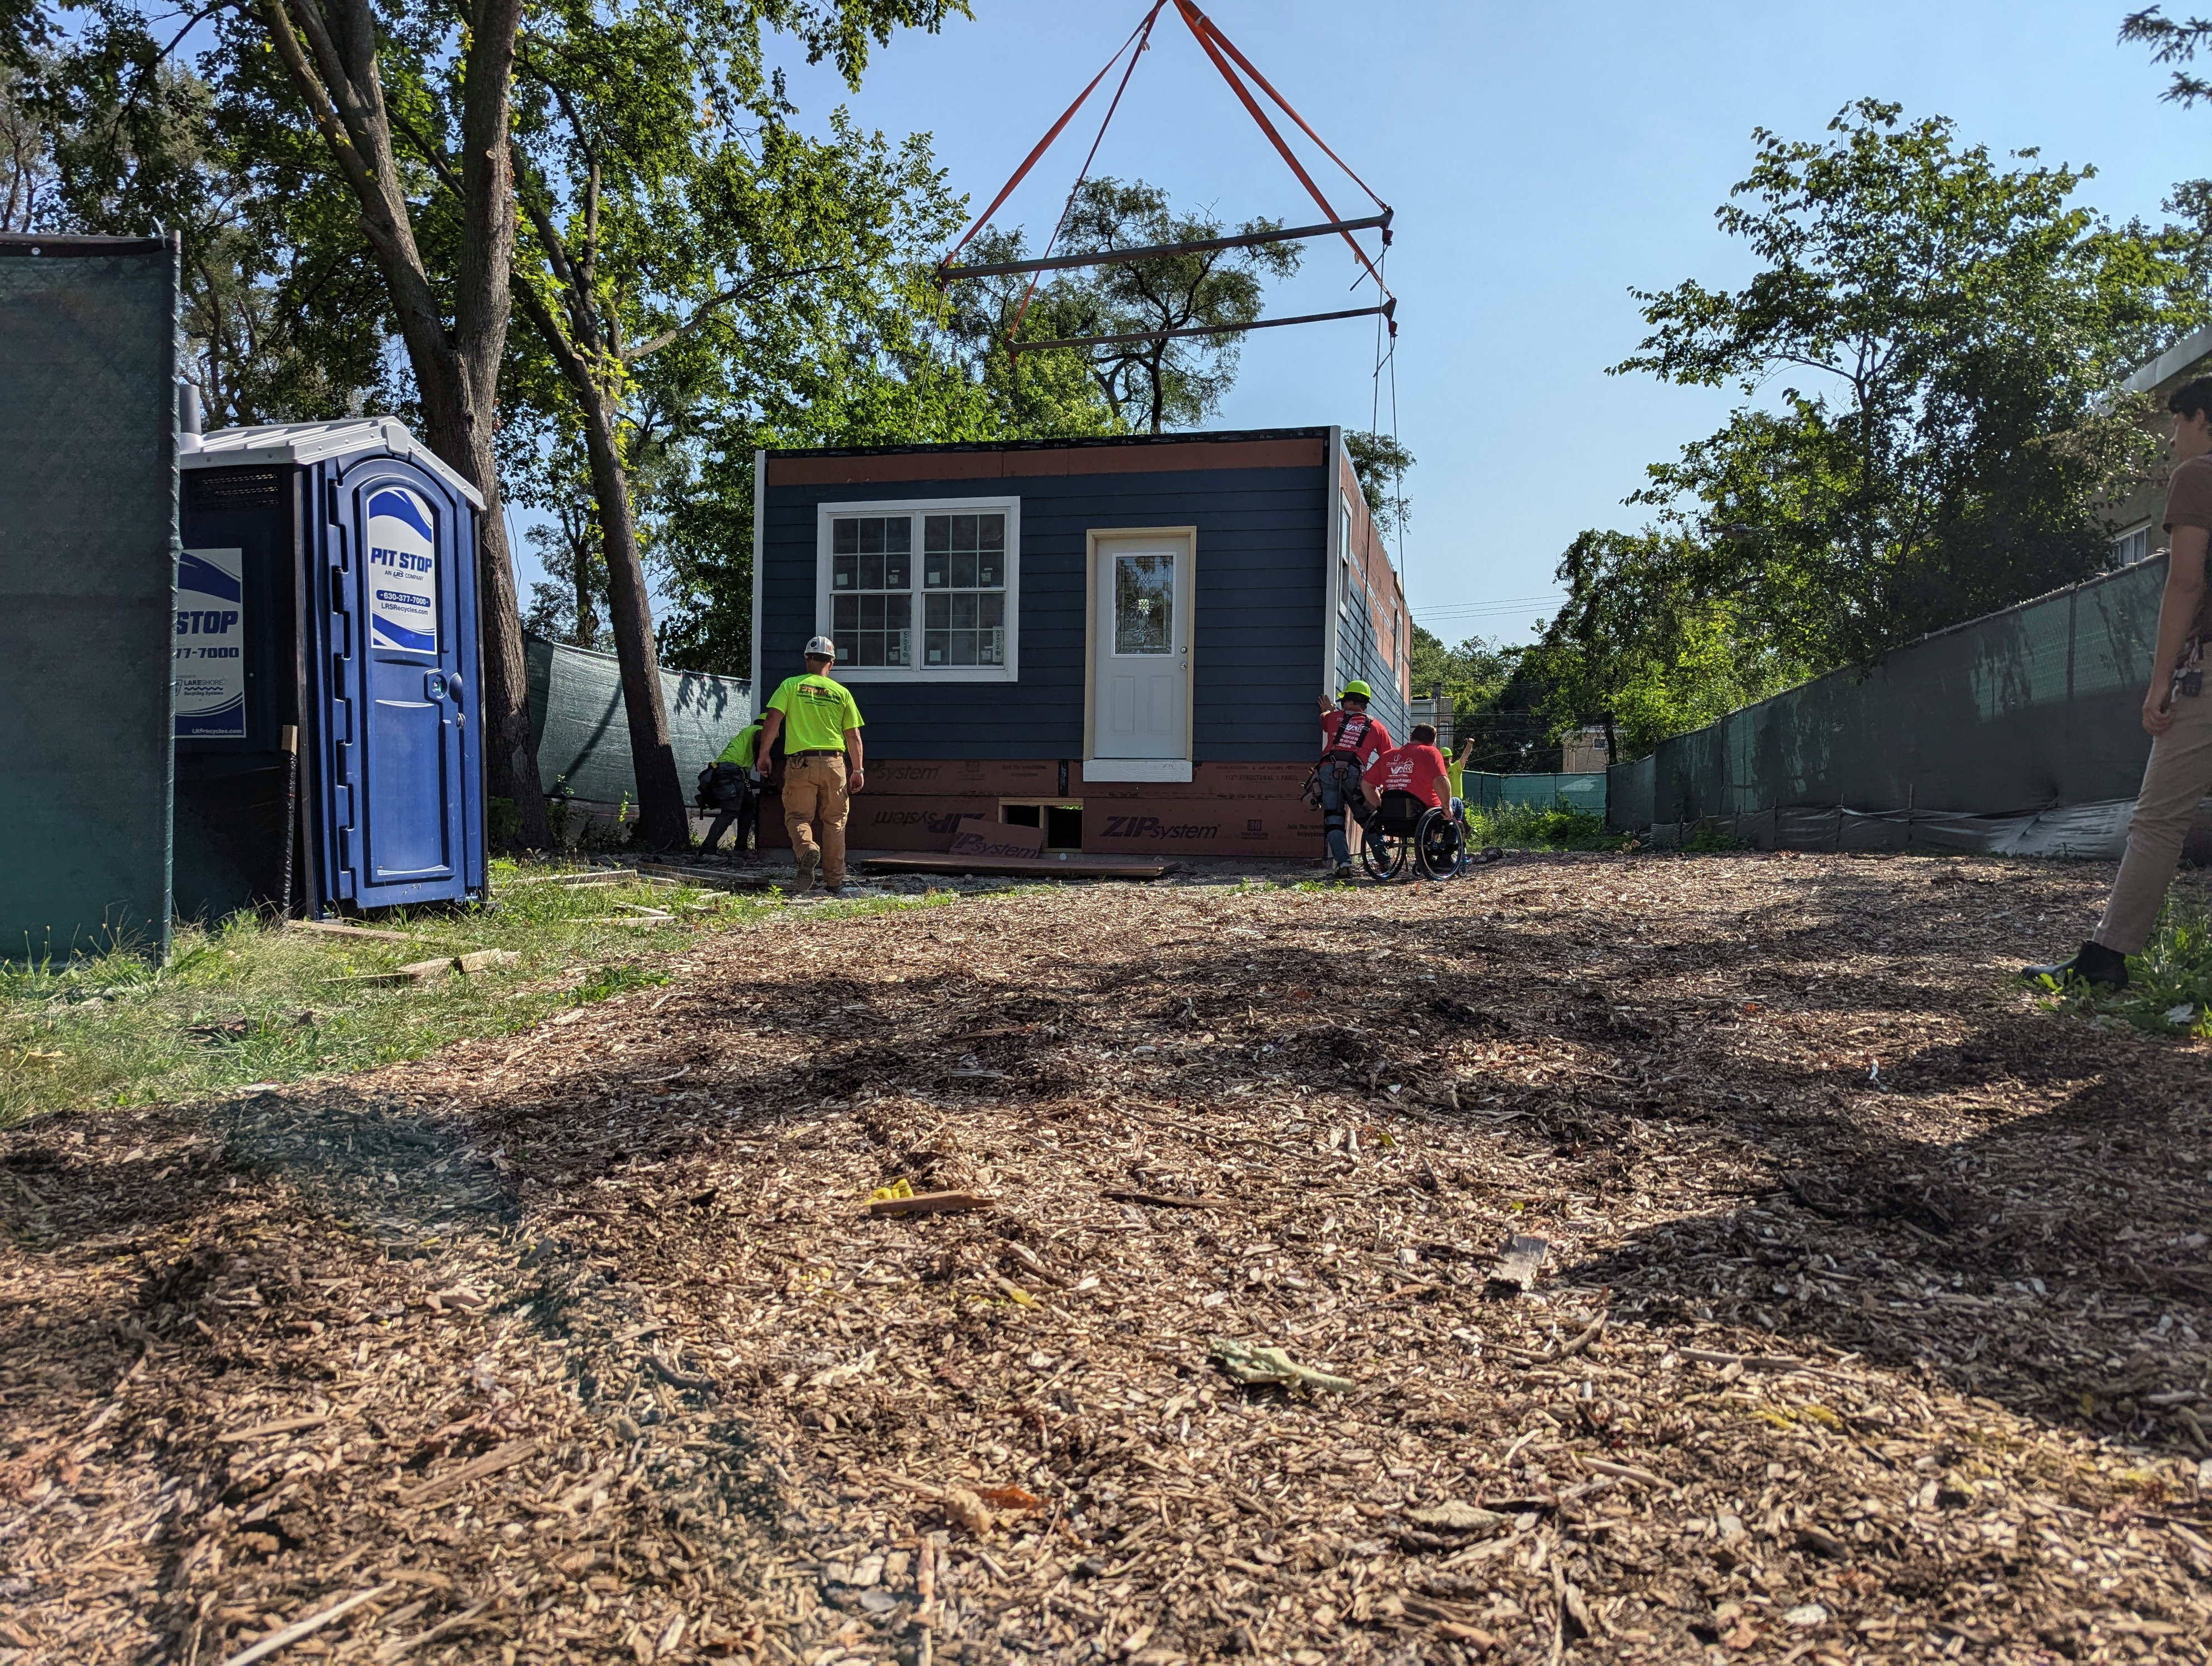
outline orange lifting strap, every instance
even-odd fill
[[[1085,255],[1055,256],[1051,252],[1066,221],[1066,208],[1040,258],[962,267],[952,263],[1042,158],[1126,52],[1129,58],[1067,201],[1071,210],[1158,17],[1170,0],[1155,0],[1136,28],[1056,121],[938,266],[937,283],[1028,272],[1032,276],[1006,338],[1015,352],[1185,336],[1242,332],[1248,329],[1381,314],[1395,338],[1395,298],[1353,233],[1379,228],[1385,247],[1391,242],[1391,210],[1192,0],[1171,0],[1192,35],[1327,219],[1322,225]],[[1340,234],[1384,299],[1376,307],[1259,321],[1249,325],[1201,327],[1127,336],[1020,343],[1014,339],[1043,271],[1333,234]],[[1340,217],[1238,74],[1240,69],[1375,204],[1381,213],[1353,221]]]

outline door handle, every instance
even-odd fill
[[[424,690],[425,698],[433,702],[445,699],[448,690],[447,678],[442,671],[434,671],[425,674]]]

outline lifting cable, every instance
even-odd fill
[[[1053,252],[1142,53],[1149,48],[1152,29],[1170,0],[1155,0],[1138,26],[1029,154],[991,203],[940,261],[935,277],[940,289],[954,281],[1028,273],[1030,278],[1006,339],[1011,353],[1244,332],[1248,330],[1366,316],[1376,316],[1378,332],[1387,326],[1395,357],[1396,299],[1353,234],[1369,228],[1380,229],[1386,262],[1393,211],[1334,151],[1193,0],[1173,0],[1178,12],[1197,43],[1327,218],[1323,224],[1167,245],[1056,257]],[[1084,266],[1119,264],[1170,254],[1201,252],[1333,234],[1342,236],[1382,299],[1374,307],[1262,320],[1243,325],[1199,326],[1120,335],[1021,342],[1016,338],[1042,272]],[[1125,52],[1129,59],[1043,254],[1034,258],[962,266],[952,264],[1060,135]],[[1237,72],[1239,68],[1375,204],[1380,214],[1354,221],[1340,217]],[[1376,368],[1378,400],[1382,359]]]

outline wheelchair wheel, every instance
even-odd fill
[[[1370,878],[1377,881],[1387,881],[1398,878],[1407,867],[1413,851],[1413,841],[1410,838],[1396,836],[1382,832],[1370,825],[1364,830],[1361,854],[1362,864]]]
[[[1439,881],[1456,877],[1465,867],[1468,842],[1453,818],[1444,811],[1432,808],[1421,817],[1411,841],[1414,865],[1421,877]]]

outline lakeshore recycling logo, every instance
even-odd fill
[[[177,571],[173,660],[174,690],[174,733],[177,738],[244,738],[247,733],[244,702],[242,550],[210,549],[181,551]]]
[[[379,488],[370,496],[368,507],[366,575],[369,591],[371,647],[434,654],[438,648],[436,544],[431,511],[423,499],[410,489],[395,485]]]

